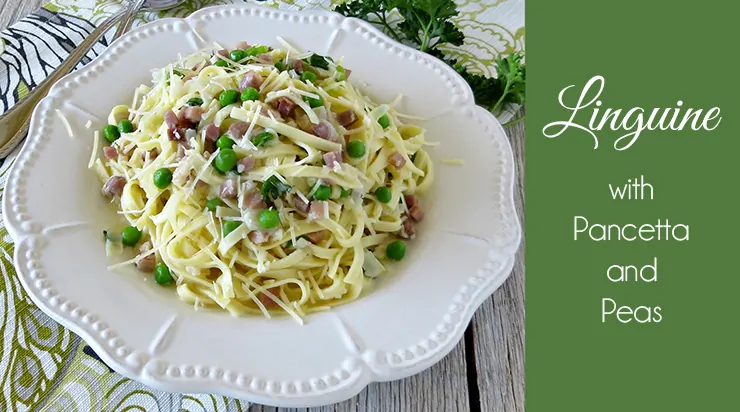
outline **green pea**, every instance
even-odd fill
[[[133,125],[129,120],[125,119],[119,122],[118,126],[118,130],[122,133],[130,133],[134,131],[134,129]]]
[[[161,189],[167,188],[170,184],[172,180],[172,172],[167,168],[160,168],[154,172],[153,177],[153,182],[155,186]]]
[[[223,149],[230,149],[235,145],[235,141],[226,135],[222,135],[217,139],[216,144],[218,148]]]
[[[229,56],[233,61],[238,62],[239,62],[247,57],[247,55],[246,51],[238,49],[231,51]]]
[[[305,71],[301,74],[300,78],[302,81],[307,82],[316,83],[317,79],[317,77],[313,72]]]
[[[240,96],[238,90],[224,90],[219,96],[219,101],[222,107],[224,107],[237,102]]]
[[[278,211],[273,209],[265,209],[260,213],[259,218],[259,226],[265,229],[270,229],[276,227],[280,224],[280,219]]]
[[[122,243],[127,246],[134,246],[138,243],[141,238],[142,234],[138,228],[134,226],[130,226],[125,228],[122,232]]]
[[[386,250],[386,254],[388,258],[392,260],[399,261],[403,259],[405,255],[406,249],[405,243],[402,241],[394,241],[387,245]]]
[[[230,171],[236,166],[237,162],[237,156],[234,150],[230,149],[221,149],[214,160],[214,165],[216,169],[224,173]]]
[[[259,91],[255,88],[251,87],[247,87],[249,88],[244,89],[241,94],[241,100],[244,101],[255,101],[259,99]]]
[[[283,71],[285,70],[285,64],[281,61],[279,61],[275,63],[274,66],[277,70],[282,72]]]
[[[391,200],[392,194],[390,189],[384,186],[382,186],[375,190],[374,195],[375,193],[375,196],[378,200],[379,201],[383,203],[387,203]]]
[[[204,103],[202,99],[198,97],[195,97],[188,100],[187,103],[188,106],[200,106]]]
[[[352,192],[352,189],[345,189],[343,188],[341,189],[340,198],[344,198],[350,196]]]
[[[319,95],[318,94],[318,99],[315,99],[307,96],[303,96],[303,100],[309,103],[310,107],[313,108],[323,106],[323,98]]]
[[[365,155],[366,149],[365,143],[360,140],[353,140],[348,143],[347,148],[347,152],[350,157],[355,158],[361,158]]]
[[[384,130],[386,128],[390,125],[390,120],[387,114],[382,116],[378,119],[378,122]]]
[[[330,198],[331,194],[332,191],[330,186],[324,185],[320,185],[314,193],[313,197],[317,200],[327,200]]]
[[[154,273],[154,278],[157,284],[164,286],[172,283],[173,281],[169,268],[163,263],[159,263],[155,268]]]
[[[251,138],[251,142],[257,147],[259,147],[263,146],[268,142],[274,138],[273,134],[269,132],[263,132]]]
[[[229,220],[230,221],[225,221],[222,226],[222,232],[224,237],[225,237],[232,232],[238,228],[242,223],[241,221],[237,221]]]
[[[228,66],[228,62],[222,59],[220,59],[214,63],[215,66],[222,67],[226,67]]]
[[[342,81],[346,80],[346,71],[342,66],[338,66],[336,67],[337,75],[336,77],[337,81]]]
[[[209,211],[214,212],[216,211],[217,207],[221,206],[224,203],[218,198],[211,198],[206,201],[205,206]]]
[[[112,143],[121,136],[118,127],[114,125],[106,125],[103,131],[104,133],[104,137],[111,143]]]

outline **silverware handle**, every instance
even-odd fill
[[[112,39],[116,39],[125,33],[129,31],[138,13],[143,7],[147,0],[131,0],[128,10],[123,19],[119,25]]]
[[[65,60],[28,94],[0,117],[0,158],[4,158],[14,149],[18,142],[25,137],[32,112],[40,100],[45,97],[52,85],[64,76],[69,73],[110,28],[114,26],[126,13],[128,9],[123,9],[107,19],[90,33],[80,45],[71,52]]]

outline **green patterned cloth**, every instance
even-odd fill
[[[21,287],[12,264],[14,245],[4,225],[0,221],[0,273],[0,314],[2,318],[0,348],[0,411],[163,411],[245,411],[248,407],[248,402],[207,394],[174,394],[158,391],[113,372],[81,339],[56,323],[36,308]],[[0,114],[11,107],[50,72],[98,24],[121,7],[121,1],[101,0],[52,0],[46,6],[0,33]],[[473,71],[492,75],[494,58],[498,55],[524,50],[524,0],[457,0],[461,14],[456,20],[466,35],[466,45],[446,52],[462,61]],[[175,9],[166,12],[141,14],[136,24],[167,16],[183,17],[205,6],[243,2],[236,0],[190,0]],[[252,1],[266,6],[286,9],[329,8],[343,0],[322,1],[314,0]],[[16,154],[0,161],[0,188],[4,187],[6,174]],[[107,46],[108,38],[97,44],[81,65],[86,64]]]

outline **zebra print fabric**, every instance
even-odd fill
[[[71,15],[41,9],[0,33],[0,39],[4,44],[5,50],[0,55],[0,113],[5,112],[30,90],[46,78],[68,55],[79,44],[94,30],[95,26],[87,20]],[[77,67],[81,67],[88,63],[107,47],[111,32],[93,47]]]

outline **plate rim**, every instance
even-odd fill
[[[514,200],[516,172],[512,148],[501,125],[493,114],[474,104],[470,87],[454,70],[444,64],[444,69],[464,87],[468,99],[460,107],[470,109],[477,120],[488,123],[493,129],[490,138],[495,140],[497,136],[502,136],[499,149],[508,166],[504,173],[509,179],[502,178],[501,202],[511,213],[507,220],[513,227],[514,239],[497,252],[489,251],[489,263],[496,261],[498,266],[486,268],[490,273],[485,284],[475,289],[470,301],[461,308],[454,328],[444,345],[433,351],[430,356],[422,358],[400,369],[388,369],[383,375],[368,367],[362,368],[361,373],[349,384],[336,386],[323,391],[310,392],[305,396],[288,395],[280,390],[274,393],[230,385],[218,378],[185,380],[147,374],[143,366],[138,371],[110,355],[103,338],[92,333],[59,304],[53,305],[48,297],[40,296],[30,280],[29,255],[37,245],[41,230],[31,225],[22,228],[12,217],[15,195],[11,195],[18,187],[18,160],[35,151],[35,144],[39,137],[31,137],[27,139],[8,173],[5,193],[2,204],[2,211],[7,230],[15,242],[14,264],[23,288],[35,304],[57,322],[81,336],[110,367],[122,375],[161,390],[177,392],[210,392],[270,405],[290,407],[318,406],[342,401],[358,395],[369,383],[401,379],[418,373],[437,363],[451,351],[461,340],[465,329],[475,312],[510,275],[521,243],[522,231]],[[192,31],[200,19],[208,13],[232,11],[236,10],[275,16],[322,16],[347,21],[371,33],[381,40],[415,56],[419,60],[434,63],[438,59],[396,42],[367,22],[354,18],[348,18],[328,10],[279,10],[251,4],[230,4],[203,8],[184,18],[168,18],[156,20],[133,29],[112,43],[98,56],[83,68],[67,75],[54,85],[48,95],[37,106],[33,113],[29,135],[40,136],[41,116],[45,102],[52,100],[63,84],[85,75],[86,71],[108,56],[115,53],[116,46],[132,40],[140,33],[168,23],[186,22]]]

